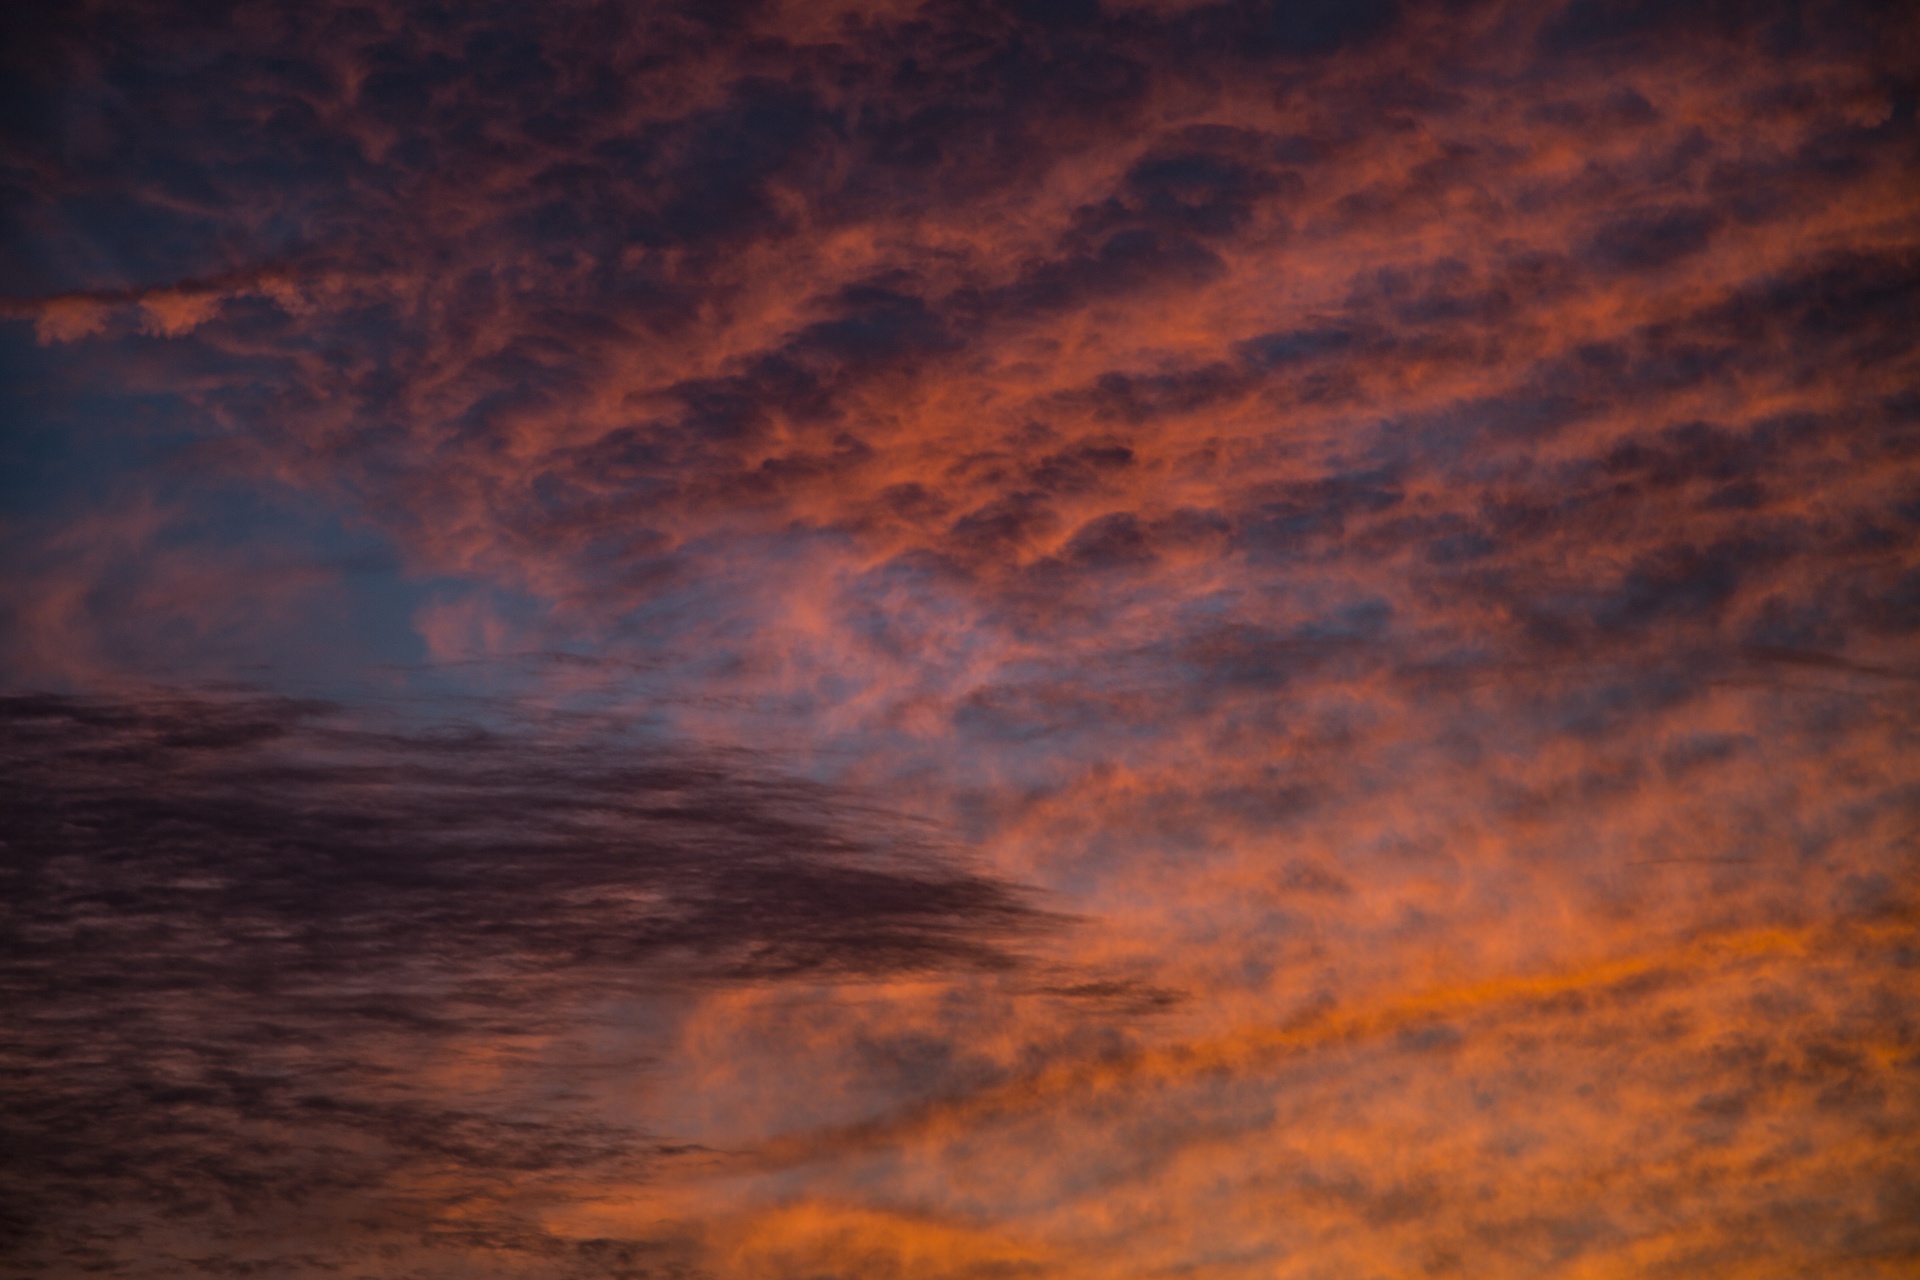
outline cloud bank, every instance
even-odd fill
[[[819,1276],[1898,1274],[1916,1257],[1914,916],[1920,601],[1920,263],[1914,26],[1867,4],[780,4],[727,5],[115,4],[20,16],[7,107],[4,361],[19,464],[3,492],[11,564],[0,624],[10,759],[11,973],[30,1010],[11,1085],[26,1102],[29,1266],[146,1273],[374,1266],[388,1274]]]

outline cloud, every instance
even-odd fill
[[[959,1274],[1718,1273],[1837,1270],[1909,1254],[1910,1002],[1899,977],[1912,920],[1919,369],[1911,25],[1871,5],[1140,4],[568,4],[540,7],[130,4],[27,21],[11,57],[3,381],[23,442],[2,497],[13,558],[0,629],[25,891],[17,970],[62,1076],[31,1179],[110,1208],[59,1264],[500,1274],[907,1273],[947,1257]],[[434,694],[471,699],[494,730],[450,737],[350,708]],[[152,680],[271,687],[284,699],[151,694]],[[96,1112],[126,1137],[119,1165],[84,1127]]]
[[[505,1040],[535,1046],[588,1007],[678,982],[734,983],[1016,967],[1018,942],[1055,922],[1011,884],[949,863],[923,836],[874,809],[844,807],[822,788],[744,773],[739,762],[672,758],[555,724],[554,730],[409,732],[350,723],[325,705],[259,697],[111,701],[16,695],[4,701],[8,899],[5,961],[11,1008],[9,1180],[22,1247],[43,1260],[113,1255],[112,1235],[84,1219],[106,1197],[220,1234],[224,1218],[341,1194],[397,1196],[410,1177],[448,1177],[478,1196],[496,1169],[543,1177],[644,1175],[662,1145],[632,1126],[566,1113],[531,1119],[479,1090],[463,1101],[418,1091],[403,1073]],[[512,1207],[468,1201],[467,1230],[511,1227]]]

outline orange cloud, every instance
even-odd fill
[[[317,5],[192,27],[152,11],[50,22],[22,85],[59,136],[22,147],[19,223],[36,256],[18,298],[29,438],[7,524],[25,551],[0,628],[23,768],[53,732],[102,735],[33,792],[34,898],[71,941],[102,911],[325,975],[273,1012],[223,962],[219,1000],[169,996],[170,1032],[94,1017],[55,1056],[120,1063],[110,1089],[160,1167],[192,1171],[168,1124],[242,1154],[324,1133],[309,1229],[244,1206],[171,1253],[296,1273],[392,1255],[419,1271],[761,1275],[1889,1274],[1910,1263],[1915,785],[1920,493],[1912,33],[1860,8],[1579,3],[1534,10],[1502,4],[570,5],[516,15]],[[467,735],[374,735],[37,700],[156,679],[243,683],[466,716]],[[56,1214],[59,1254],[132,1268],[146,1219],[126,1180],[124,1238]],[[753,786],[628,764],[665,744],[690,759],[752,762]],[[119,1008],[104,975],[98,981],[35,1007]],[[815,821],[792,780],[832,789],[839,819]],[[278,884],[307,886],[311,928]]]

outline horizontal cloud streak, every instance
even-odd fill
[[[9,1109],[9,1201],[49,1230],[69,1261],[113,1256],[113,1233],[84,1226],[85,1209],[103,1196],[125,1197],[183,1223],[215,1210],[380,1188],[424,1161],[480,1191],[494,1170],[644,1169],[659,1144],[619,1126],[578,1119],[540,1122],[421,1096],[395,1074],[480,1041],[539,1042],[581,1009],[663,985],[1011,967],[1009,945],[1052,921],[1008,884],[948,865],[922,835],[876,809],[851,807],[821,788],[743,773],[744,761],[678,759],[611,741],[587,727],[426,733],[356,726],[320,705],[265,699],[115,701],[14,696],[0,703],[4,729]]]

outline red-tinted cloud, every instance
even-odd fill
[[[442,1099],[479,1072],[543,1125],[604,1124],[690,1156],[637,1170],[559,1158],[482,1195],[468,1179],[517,1158],[476,1146],[453,1177],[397,1164],[319,1216],[430,1227],[406,1266],[756,1275],[1743,1274],[1898,1267],[1916,1250],[1899,1151],[1912,1135],[1913,703],[1920,590],[1919,287],[1912,24],[1859,7],[1578,3],[1551,10],[1492,5],[786,5],[606,7],[246,6],[191,22],[165,5],[75,11],[21,42],[9,339],[46,484],[8,509],[23,555],[0,636],[15,686],[128,695],[141,679],[432,689],[607,716],[677,754],[739,749],[931,822],[979,868],[862,893],[814,877],[785,894],[729,843],[744,924],[715,947],[911,935],[914,963],[723,967],[624,1005],[559,963],[525,991],[572,989],[564,1033],[645,1058],[626,1085],[589,1084],[564,1051],[451,1031],[408,1087]],[[575,804],[574,780],[498,780],[480,811]],[[247,1249],[337,1256],[246,1211]]]

